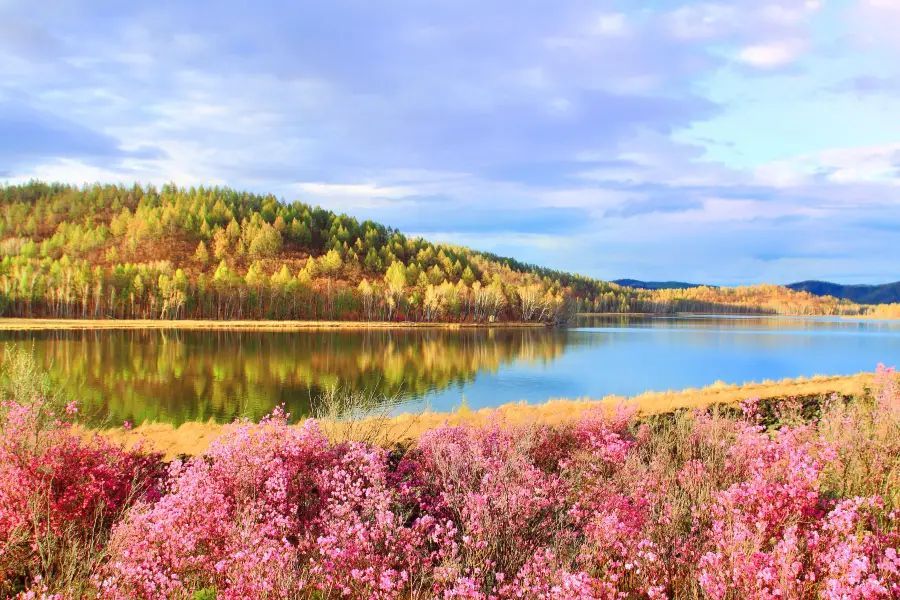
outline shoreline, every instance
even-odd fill
[[[205,320],[100,319],[14,318],[0,317],[0,331],[100,330],[189,330],[284,331],[316,330],[431,329],[457,330],[468,329],[543,329],[557,326],[549,323],[523,322],[506,322],[484,323],[361,321],[305,320]],[[579,316],[655,317],[668,318],[699,316],[710,316],[756,318],[816,318],[822,315],[709,315],[698,313],[607,313],[575,313]],[[865,315],[839,315],[840,319],[853,320],[898,321],[900,317],[869,316]]]
[[[384,418],[376,417],[368,419],[368,424],[378,428],[382,437],[391,443],[416,438],[424,432],[445,424],[452,425],[466,424],[480,426],[499,420],[509,424],[536,424],[557,425],[575,420],[586,410],[596,407],[622,404],[634,406],[640,416],[663,414],[686,408],[703,408],[715,405],[731,405],[756,396],[763,400],[774,400],[796,396],[815,396],[836,393],[846,396],[862,393],[875,377],[872,372],[847,376],[817,376],[739,385],[718,382],[706,387],[664,392],[646,392],[633,397],[609,396],[602,398],[550,399],[540,404],[529,404],[523,401],[475,410],[463,407],[449,413],[404,413]],[[141,442],[149,449],[162,452],[167,461],[182,455],[197,455],[207,450],[211,442],[231,429],[231,424],[192,421],[178,426],[164,423],[145,423],[126,431],[121,427],[98,430],[78,427],[85,438],[98,434],[115,443],[123,444],[130,449]],[[349,425],[339,422],[322,423],[330,436],[341,439],[350,427],[366,427],[364,421]]]
[[[520,322],[476,323],[412,322],[362,321],[318,321],[236,320],[232,321],[202,320],[78,319],[54,319],[0,318],[0,331],[33,330],[59,330],[164,329],[205,330],[291,330],[340,329],[414,329],[418,328],[455,330],[464,329],[545,328],[553,326],[545,323]]]
[[[880,321],[891,322],[896,321],[900,321],[900,316],[867,315],[840,315],[839,318],[849,320],[859,320]]]
[[[600,312],[596,313],[586,312],[577,312],[577,316],[589,317],[594,316],[645,317],[668,318],[712,317],[735,318],[774,318],[795,318],[800,319],[833,318],[848,320],[900,321],[900,316],[864,315],[819,315],[747,313],[703,313],[687,312],[665,313],[639,312]]]

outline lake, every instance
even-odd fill
[[[241,415],[257,419],[282,402],[294,416],[306,415],[322,391],[334,387],[364,391],[388,399],[394,412],[424,408],[446,412],[464,403],[473,409],[522,400],[538,403],[553,398],[599,397],[705,386],[718,381],[738,383],[817,375],[845,375],[874,370],[880,361],[890,366],[900,363],[900,322],[788,317],[659,317],[579,316],[569,327],[549,329],[404,329],[281,331],[85,330],[0,332],[2,342],[34,347],[36,357],[67,395],[82,400],[83,419],[94,424],[150,421],[229,420]]]

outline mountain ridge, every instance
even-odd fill
[[[612,280],[612,283],[623,286],[638,289],[652,290],[671,289],[687,289],[701,287],[708,287],[715,288],[719,286],[689,283],[678,281],[649,281],[627,278]]]
[[[881,304],[891,304],[900,302],[900,281],[882,284],[842,284],[821,280],[804,280],[782,286],[788,289],[799,292],[806,292],[819,297],[832,297],[840,300],[845,299],[858,304],[876,305]],[[650,290],[678,290],[704,287],[711,288],[718,288],[722,286],[700,283],[691,283],[679,281],[649,281],[629,278],[611,280],[618,285],[635,289]]]
[[[786,285],[785,287],[797,291],[804,291],[819,296],[829,296],[841,299],[846,299],[859,304],[888,304],[900,302],[900,281],[883,284],[858,284],[848,285],[818,280],[807,280]]]

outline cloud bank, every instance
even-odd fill
[[[894,115],[900,75],[891,24],[900,25],[900,8],[887,0],[829,3],[810,0],[702,2],[469,0],[377,3],[343,0],[322,3],[260,2],[132,2],[50,0],[40,4],[0,1],[0,176],[12,182],[30,179],[229,185],[315,203],[438,240],[457,242],[537,263],[603,278],[684,279],[724,284],[821,278],[851,283],[896,280],[900,246],[893,242],[900,225],[900,127]]]

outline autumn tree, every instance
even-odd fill
[[[255,259],[276,257],[281,250],[283,242],[280,232],[271,225],[267,223],[263,223],[259,228],[249,245],[249,253],[251,257]]]
[[[206,247],[205,243],[202,241],[200,241],[196,249],[193,257],[195,261],[196,261],[202,265],[206,265],[209,261],[209,254]]]
[[[321,258],[321,271],[323,274],[331,276],[337,274],[341,269],[343,265],[343,260],[338,250],[332,249]]]
[[[215,258],[220,261],[224,260],[228,254],[231,246],[231,241],[227,233],[221,229],[217,229],[213,236],[213,253]]]

